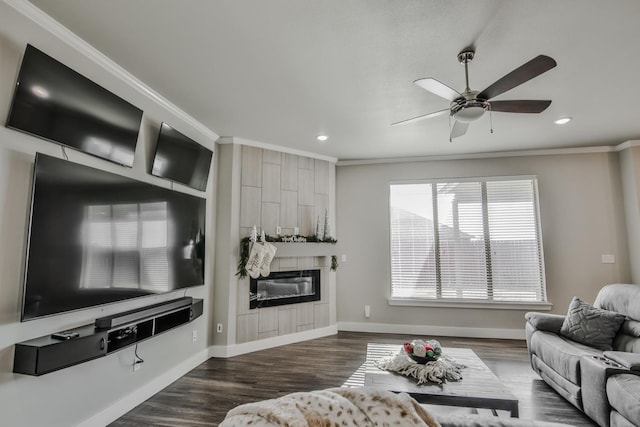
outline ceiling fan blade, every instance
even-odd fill
[[[414,81],[414,83],[422,88],[450,101],[451,101],[459,98],[463,96],[458,92],[448,86],[433,78],[423,78]]]
[[[391,126],[401,125],[410,123],[438,116],[449,112],[451,110],[447,109],[446,109],[434,112],[423,115],[418,116],[408,119],[397,122],[392,124]]]
[[[451,140],[460,136],[464,135],[467,131],[469,124],[470,123],[464,123],[456,120],[452,128],[450,136],[450,140]]]
[[[490,101],[491,111],[498,112],[523,113],[541,113],[553,102],[549,100],[513,100],[509,101]]]
[[[477,98],[487,100],[499,95],[524,83],[551,69],[557,65],[556,61],[550,56],[540,55],[509,73],[488,87],[477,95]]]

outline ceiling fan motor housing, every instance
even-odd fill
[[[477,120],[483,115],[486,110],[490,109],[490,104],[488,101],[476,98],[478,91],[465,91],[462,97],[453,101],[450,106],[450,115],[457,120],[461,122],[468,123]]]

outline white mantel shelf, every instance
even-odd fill
[[[306,257],[327,256],[338,255],[338,248],[337,244],[327,243],[317,243],[311,242],[299,243],[295,243],[273,242],[272,244],[278,248],[274,257]]]

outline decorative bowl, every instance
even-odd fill
[[[426,364],[426,363],[438,360],[442,353],[442,349],[440,343],[435,340],[422,340],[418,339],[410,342],[404,342],[402,350],[414,361],[419,364]]]
[[[429,357],[428,356],[422,357],[417,356],[413,354],[408,354],[408,356],[417,363],[420,364],[425,364],[428,362],[430,362],[438,360],[439,356]]]

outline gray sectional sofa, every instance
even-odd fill
[[[610,284],[601,289],[593,306],[574,298],[566,315],[531,312],[526,314],[526,339],[532,366],[544,381],[566,399],[603,427],[640,427],[640,285],[622,284]]]

